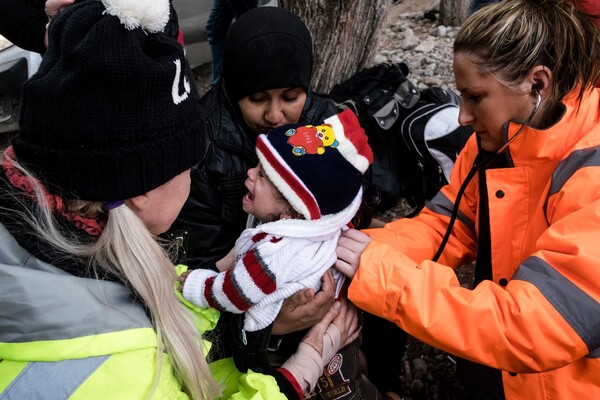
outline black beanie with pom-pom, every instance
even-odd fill
[[[17,159],[35,172],[47,185],[50,192],[58,192],[67,197],[93,201],[111,201],[128,199],[146,193],[170,180],[196,163],[202,151],[201,137],[203,126],[197,93],[183,47],[177,36],[178,31],[176,14],[169,0],[114,0],[92,1],[87,0],[69,6],[53,18],[49,27],[49,46],[37,73],[26,82],[23,88],[20,133],[12,142]]]

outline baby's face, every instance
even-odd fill
[[[253,215],[262,222],[268,222],[286,218],[291,207],[273,183],[264,172],[260,163],[254,168],[249,169],[247,173],[248,177],[244,183],[249,192],[243,198],[243,208],[245,212]]]

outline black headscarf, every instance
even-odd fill
[[[271,89],[291,87],[302,87],[309,90],[313,63],[312,42],[311,35],[303,21],[296,15],[285,9],[277,7],[259,7],[243,14],[232,26],[228,34],[224,55],[224,67],[223,74],[225,87],[231,100],[235,102],[251,94]]]

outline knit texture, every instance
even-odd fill
[[[257,140],[257,154],[265,173],[296,211],[300,213],[307,219],[318,219],[325,215],[335,214],[348,207],[362,187],[363,175],[374,158],[367,137],[356,116],[351,110],[346,110],[338,114],[327,118],[322,125],[289,125],[277,128],[265,135],[260,135]]]
[[[236,20],[228,33],[224,51],[223,70],[224,85],[230,98],[236,102],[251,94],[271,89],[294,87],[302,87],[308,90],[312,73],[313,55],[311,35],[303,21],[288,10],[278,7],[259,7],[245,13]]]
[[[323,274],[334,265],[337,258],[336,249],[339,236],[357,212],[362,202],[362,176],[371,163],[373,158],[366,135],[353,111],[347,110],[325,120],[324,124],[317,126],[296,124],[279,127],[265,135],[260,135],[257,141],[257,152],[265,173],[292,206],[307,219],[284,219],[247,228],[236,242],[236,262],[232,269],[219,273],[209,270],[194,270],[186,279],[183,290],[184,298],[199,306],[207,306],[234,313],[245,313],[244,329],[250,332],[269,327],[279,312],[284,299],[305,288],[319,289]]]
[[[203,133],[201,112],[197,103],[198,97],[182,45],[177,42],[177,19],[174,8],[163,0],[140,2],[112,0],[108,11],[101,1],[84,1],[68,7],[54,18],[49,27],[49,46],[38,71],[24,86],[19,134],[13,142],[16,158],[27,165],[47,183],[49,191],[65,193],[65,197],[96,201],[122,200],[143,194],[161,185],[195,164],[202,153],[201,142],[197,139]],[[167,18],[157,18],[157,10],[170,10]],[[135,12],[143,14],[135,23]],[[153,9],[144,15],[144,7]],[[128,9],[119,11],[121,5]]]
[[[236,263],[232,269],[219,273],[209,270],[196,270],[190,273],[184,285],[183,294],[187,300],[199,306],[208,306],[234,313],[245,313],[244,329],[250,332],[262,329],[270,325],[280,311],[283,301],[298,291],[307,288],[319,289],[323,274],[334,265],[337,258],[336,253],[337,241],[342,231],[357,211],[361,203],[362,190],[352,203],[342,212],[315,220],[285,219],[260,225],[256,228],[247,228],[236,242]]]

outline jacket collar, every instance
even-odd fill
[[[524,164],[531,165],[561,158],[584,136],[597,127],[597,122],[600,117],[599,109],[600,97],[600,89],[595,88],[591,91],[586,92],[578,109],[576,91],[568,95],[563,101],[564,111],[562,117],[553,125],[544,129],[536,129],[532,127],[525,127],[510,145],[508,149],[509,155],[515,165]],[[504,127],[504,139],[507,140],[515,135],[522,124],[510,121]]]

